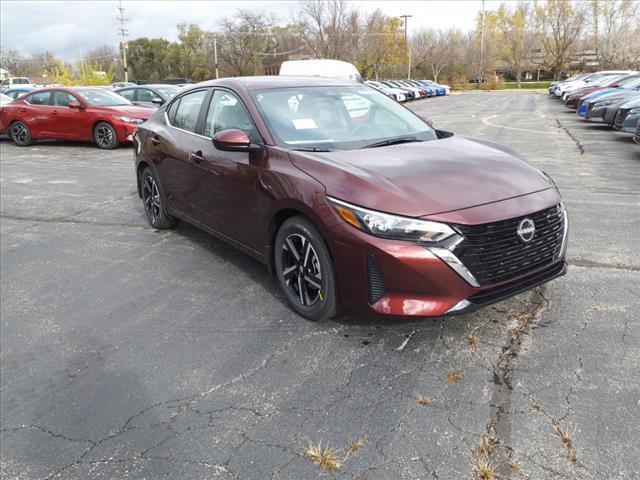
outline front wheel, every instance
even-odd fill
[[[106,122],[100,122],[95,126],[94,131],[94,139],[97,147],[101,149],[106,149],[108,150],[117,148],[119,145],[116,132],[112,125]]]
[[[337,310],[337,287],[333,265],[329,252],[323,239],[315,227],[305,218],[301,216],[296,216],[285,221],[277,233],[274,248],[274,261],[276,272],[280,286],[287,299],[294,311],[307,319],[315,321],[327,319],[335,315]]]
[[[30,146],[33,142],[29,129],[26,124],[19,121],[16,121],[11,124],[10,130],[10,134],[11,138],[16,145],[21,147]]]

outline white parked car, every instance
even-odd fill
[[[38,85],[33,84],[29,78],[25,77],[10,77],[5,79],[0,82],[0,90],[18,87],[27,87],[36,88]]]
[[[398,102],[402,102],[406,101],[406,91],[402,90],[403,89],[389,87],[379,82],[375,81],[366,81],[365,83],[375,89],[394,99]]]
[[[582,78],[568,82],[564,82],[558,85],[555,91],[555,95],[564,99],[566,95],[578,89],[588,85],[605,77],[616,76],[635,73],[635,72],[628,70],[613,70],[609,71],[603,71],[595,72]]]
[[[313,59],[309,60],[296,60],[283,62],[280,68],[279,75],[296,76],[313,76],[335,78],[359,82],[363,81],[359,72],[353,64],[344,61],[324,59]]]

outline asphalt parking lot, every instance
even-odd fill
[[[464,93],[413,103],[411,107],[431,117],[439,128],[498,141],[511,147],[555,178],[568,206],[571,225],[567,275],[533,291],[469,315],[444,319],[401,319],[345,314],[325,323],[312,323],[299,318],[286,306],[275,282],[259,263],[186,224],[162,233],[148,227],[135,188],[131,148],[102,152],[89,145],[42,143],[21,150],[5,140],[0,143],[1,169],[1,478],[134,479],[303,479],[320,477],[371,479],[472,479],[486,463],[502,478],[640,479],[640,375],[640,147],[633,144],[629,135],[585,123],[545,93]],[[343,466],[331,474],[324,473],[304,452],[309,443],[334,447]]]

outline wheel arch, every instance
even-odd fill
[[[321,219],[315,211],[301,201],[295,200],[290,200],[280,204],[278,207],[274,208],[269,216],[264,235],[265,243],[265,260],[270,274],[274,273],[274,246],[277,233],[284,222],[290,218],[297,216],[302,216],[312,224],[317,229],[326,245],[333,262],[332,246],[328,240],[327,230]]]

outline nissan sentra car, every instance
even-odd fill
[[[201,83],[180,92],[135,131],[134,150],[138,190],[147,219],[154,228],[167,229],[181,219],[214,235],[264,263],[275,276],[290,306],[300,315],[314,321],[331,317],[341,308],[392,315],[437,316],[464,313],[511,296],[564,274],[568,227],[566,210],[553,180],[506,147],[486,140],[465,137],[433,128],[422,118],[378,91],[354,82],[318,77],[271,77],[230,78]]]

